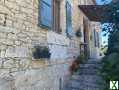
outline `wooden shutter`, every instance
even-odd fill
[[[57,32],[58,33],[60,33],[61,32],[60,27],[60,1],[58,0],[53,0],[53,30]]]

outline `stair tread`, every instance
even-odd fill
[[[88,62],[84,64],[80,64],[80,67],[78,68],[80,68],[78,73],[71,76],[73,77],[71,79],[67,86],[67,87],[71,89],[64,89],[67,90],[101,90],[99,89],[100,85],[96,83],[101,80],[103,79],[98,75],[98,69],[101,68],[101,65],[99,61],[95,61],[93,60],[91,61],[92,60],[88,61]]]

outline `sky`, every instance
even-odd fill
[[[96,0],[98,4],[102,5],[104,3],[100,0]],[[106,0],[107,3],[111,2],[113,0]]]
[[[104,4],[100,1],[102,0],[96,0],[98,4]]]
[[[105,36],[104,38],[103,33],[104,35],[103,31],[101,34],[102,38],[102,46],[103,45],[107,45],[108,41],[108,36]],[[97,1],[97,4],[101,5],[105,3],[100,0],[95,0]],[[108,3],[112,1],[113,0],[106,0],[107,2]],[[103,42],[107,42],[105,43],[103,43]]]

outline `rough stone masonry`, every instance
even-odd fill
[[[61,28],[63,29],[62,34],[58,34],[54,32],[43,29],[37,25],[38,23],[38,0],[0,0],[0,90],[59,90],[62,86],[64,81],[69,73],[68,69],[69,69],[70,62],[74,56],[78,55],[79,53],[79,41],[76,37],[71,40],[64,35],[65,29],[65,10],[63,9],[61,10],[62,22]],[[34,60],[32,54],[32,50],[35,45],[39,45],[48,46],[50,49],[51,54],[52,52],[51,59],[49,60]],[[65,8],[65,0],[62,0],[61,4],[62,8]],[[75,21],[72,22],[75,22],[73,28],[78,27],[78,26]],[[76,18],[73,20],[77,20]]]

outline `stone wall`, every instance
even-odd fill
[[[60,14],[61,18],[61,22],[60,26],[62,31],[61,35],[56,33],[51,30],[44,29],[38,26],[38,0],[0,0],[0,90],[60,90],[64,83],[68,80],[69,72],[69,67],[73,59],[80,54],[80,50],[79,46],[81,40],[83,43],[83,35],[82,38],[78,38],[74,36],[71,40],[66,35],[66,19],[65,0],[61,0],[61,10]],[[84,16],[86,18],[83,13],[79,10],[78,5],[78,0],[73,0],[71,1],[72,9],[72,24],[74,32],[75,32],[80,26],[83,34],[83,20]],[[33,57],[32,53],[33,51],[33,47],[37,45],[50,47],[49,48],[51,53],[51,59],[49,60],[34,60]]]
[[[69,66],[75,55],[76,57],[79,53],[79,39],[75,37],[70,40],[66,35],[65,32],[65,15],[65,0],[62,0],[61,5],[61,22],[62,34],[58,34],[54,32],[44,29],[41,28],[37,26],[38,22],[38,0],[0,0],[0,90],[60,90],[63,84],[63,81],[65,81],[69,75]],[[51,59],[49,60],[34,60],[32,56],[32,50],[35,45],[48,46],[50,49],[51,54],[52,52]],[[73,29],[76,30],[78,26],[76,22],[77,22],[76,18],[78,18],[78,15],[77,17],[73,17]],[[72,3],[74,7],[76,3]],[[77,11],[76,14],[78,14]],[[75,9],[74,12],[75,14]]]

